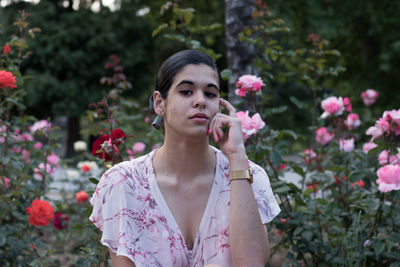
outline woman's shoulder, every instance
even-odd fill
[[[113,183],[118,182],[122,180],[132,182],[138,182],[142,183],[147,180],[150,173],[152,169],[150,156],[152,152],[137,158],[130,160],[121,162],[115,165],[106,171],[104,173],[101,178],[101,183]]]

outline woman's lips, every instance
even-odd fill
[[[202,113],[197,113],[190,117],[191,120],[198,122],[206,122],[210,119],[209,118],[206,114]]]

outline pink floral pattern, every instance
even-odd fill
[[[110,248],[114,253],[128,257],[138,266],[201,266],[212,263],[224,266],[233,266],[230,255],[229,234],[229,210],[230,196],[229,165],[226,156],[219,150],[214,148],[217,158],[217,166],[214,181],[192,250],[188,250],[185,241],[177,223],[167,205],[156,182],[152,161],[155,151],[133,160],[120,163],[107,171],[102,177],[90,202],[93,206],[93,211],[89,219],[102,231],[101,243]],[[267,174],[260,166],[250,162],[254,177],[254,181],[252,185],[261,219],[264,224],[269,222],[281,211],[274,197]]]

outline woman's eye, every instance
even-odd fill
[[[183,95],[188,96],[192,94],[192,91],[190,90],[182,90],[179,92]]]
[[[210,92],[206,92],[205,95],[210,98],[213,98],[217,96],[216,94]]]

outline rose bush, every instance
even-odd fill
[[[261,76],[245,75],[237,81],[237,92],[242,98],[238,115],[241,120],[249,158],[263,166],[267,170],[274,192],[279,200],[282,211],[268,226],[273,245],[271,254],[284,253],[287,259],[281,265],[330,266],[397,266],[400,262],[399,250],[400,230],[399,159],[400,110],[387,110],[375,123],[365,116],[372,104],[377,102],[379,93],[370,89],[360,94],[366,109],[352,105],[350,97],[339,96],[334,88],[326,88],[327,81],[342,71],[343,67],[334,65],[339,52],[328,48],[330,43],[318,34],[307,35],[308,46],[304,48],[290,48],[280,45],[281,35],[290,32],[283,24],[282,20],[271,18],[265,7],[261,7],[261,1],[257,1],[260,8],[253,15],[258,24],[239,36],[242,41],[249,41],[265,52],[254,63]],[[78,157],[66,161],[65,180],[74,185],[73,192],[59,189],[58,200],[48,200],[53,174],[65,168],[65,163],[53,153],[58,146],[55,130],[48,120],[39,120],[23,114],[23,77],[14,61],[20,51],[22,57],[26,51],[21,48],[19,37],[3,45],[0,67],[0,154],[0,209],[0,266],[17,265],[46,266],[59,265],[56,255],[63,253],[79,254],[75,264],[81,266],[109,264],[107,249],[98,242],[100,233],[87,219],[91,211],[89,199],[101,174],[113,165],[158,147],[162,139],[160,132],[148,130],[152,114],[136,102],[120,98],[120,94],[131,86],[123,72],[121,61],[113,54],[106,63],[104,68],[112,74],[99,80],[101,84],[110,87],[109,94],[102,100],[92,105],[82,131],[83,136],[93,135],[98,137],[90,151],[82,140],[74,146]],[[275,118],[281,122],[289,105],[310,116],[311,125],[306,136],[287,129],[278,129],[269,122]],[[294,83],[309,90],[314,98],[305,104],[292,95],[284,106],[275,106],[273,95],[278,85],[288,79],[294,79]],[[182,36],[183,42],[191,47],[195,42],[186,35]],[[193,32],[186,20],[178,30]],[[181,9],[174,3],[174,10],[193,15],[193,11]],[[23,12],[21,20],[22,34],[26,25]],[[210,50],[205,50],[215,58],[219,55]],[[12,101],[6,101],[12,92]],[[135,132],[135,138],[128,134]],[[197,48],[206,49],[200,44]]]

